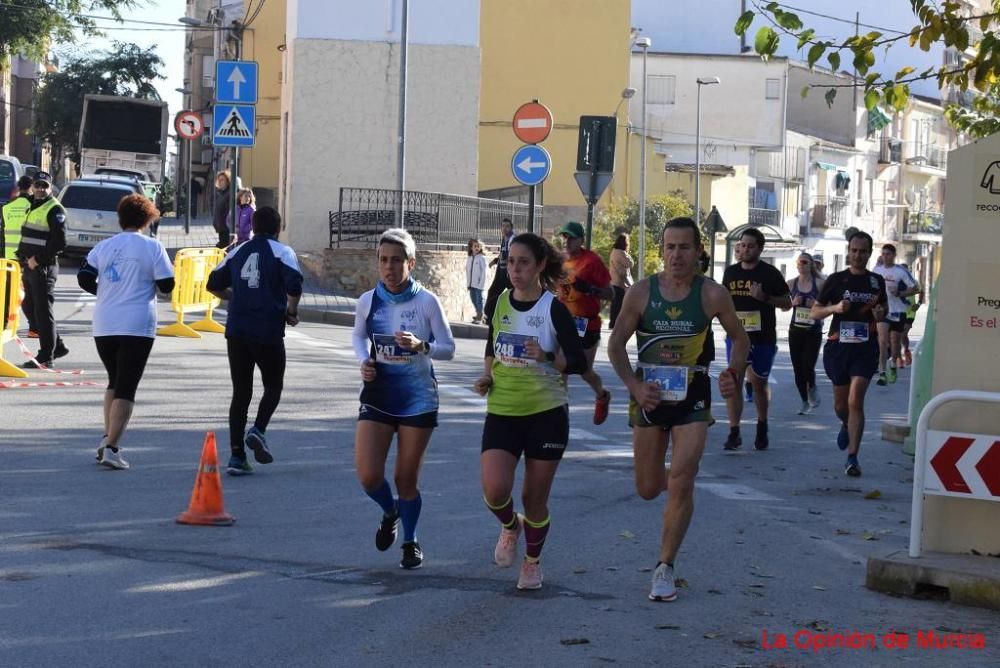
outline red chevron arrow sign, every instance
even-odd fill
[[[1000,436],[929,431],[927,435],[926,460],[927,464],[924,488],[924,493],[974,499],[980,499],[1000,501]]]

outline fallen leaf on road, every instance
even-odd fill
[[[627,539],[631,539],[635,538],[635,535],[631,532],[627,530],[624,530],[620,533],[620,537]]]
[[[873,500],[881,498],[882,494],[879,489],[875,489],[865,494],[863,498],[867,500]]]
[[[570,638],[566,639],[561,639],[560,642],[561,644],[566,646],[577,645],[589,644],[590,643],[589,639],[585,638]]]
[[[573,569],[572,573],[575,574],[582,574],[587,573],[587,569],[582,567],[578,567]]]
[[[754,649],[757,647],[757,642],[755,639],[747,638],[745,639],[734,639],[733,643],[737,645],[745,648]]]
[[[815,590],[822,591],[826,591],[826,588],[822,586],[816,585],[814,585],[813,588]]]
[[[850,531],[839,528],[835,530],[836,535],[850,535]]]
[[[806,625],[810,628],[816,631],[823,632],[829,630],[829,623],[824,620],[815,620]]]
[[[749,584],[748,587],[755,588],[763,588],[766,586],[765,585],[758,583],[752,583],[754,584]]]
[[[670,624],[658,624],[653,628],[660,630],[679,630],[682,628],[678,625]]]
[[[878,540],[878,537],[874,534],[868,531],[864,531],[862,538],[867,541],[873,541]]]
[[[809,514],[814,515],[822,515],[822,512],[818,510],[809,509],[808,512]]]
[[[675,578],[675,586],[679,588],[688,588],[689,585],[686,579],[680,578]]]
[[[715,639],[720,637],[720,633],[708,632],[704,634],[703,633],[703,637],[707,639]]]
[[[605,568],[606,571],[617,571],[619,570],[618,567],[610,566]]]
[[[774,578],[775,576],[771,574],[759,573],[754,574],[758,577],[763,578]]]
[[[715,589],[711,589],[707,590],[707,593],[715,595],[722,595],[723,593],[722,591]]]

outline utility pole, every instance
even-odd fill
[[[408,10],[409,0],[402,0],[402,10],[400,44],[399,106],[398,117],[397,177],[398,202],[396,209],[396,222],[399,227],[405,228],[404,216],[405,212],[404,200],[405,192],[405,155],[406,133],[407,103],[408,55]]]

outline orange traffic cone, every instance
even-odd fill
[[[225,512],[221,480],[218,463],[215,432],[208,432],[204,444],[200,464],[188,510],[182,513],[176,518],[176,522],[183,524],[225,526],[231,525],[236,521],[233,516]]]

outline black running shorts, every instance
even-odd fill
[[[488,413],[485,420],[482,441],[482,451],[497,449],[509,452],[519,459],[523,453],[526,459],[557,461],[561,459],[568,443],[569,429],[568,406],[564,405],[553,409],[526,416],[505,416]]]

